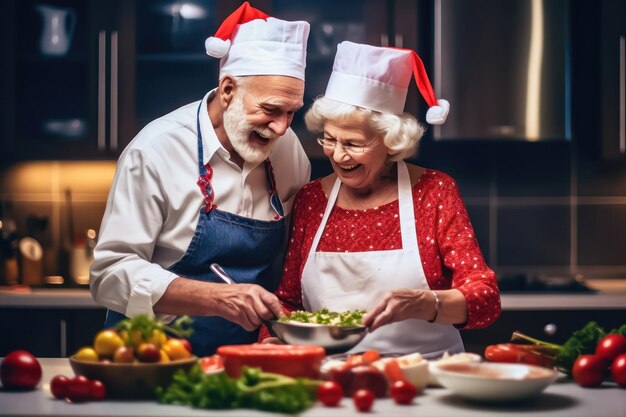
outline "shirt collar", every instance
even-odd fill
[[[229,160],[229,153],[223,146],[219,140],[214,129],[207,110],[208,102],[216,96],[217,88],[207,93],[202,100],[201,108],[199,114],[200,128],[203,144],[203,164],[206,165],[217,152],[224,160]]]

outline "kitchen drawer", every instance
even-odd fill
[[[590,321],[595,321],[607,331],[626,323],[626,310],[620,309],[592,309],[588,310],[539,310],[525,311],[521,310],[511,311],[503,311],[499,319],[491,326],[485,329],[462,330],[461,334],[465,345],[466,351],[478,353],[482,355],[486,346],[492,344],[509,342],[512,334],[516,330],[538,339],[560,344],[564,343],[572,334],[576,330],[581,328]],[[549,325],[555,330],[553,334],[549,334],[546,330]]]
[[[106,313],[105,309],[36,309],[14,308],[1,308],[0,314],[0,356],[5,356],[11,351],[21,349],[26,350],[38,357],[64,357],[72,354],[80,347],[92,344],[93,338],[98,330],[102,329]]]

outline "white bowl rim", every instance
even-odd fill
[[[517,363],[480,362],[466,362],[464,363],[460,363],[438,364],[431,369],[432,372],[438,376],[441,375],[448,375],[469,380],[474,380],[478,379],[483,380],[512,381],[540,381],[552,379],[556,379],[559,374],[557,370],[532,365]],[[467,366],[500,369],[512,368],[517,369],[525,369],[529,371],[535,370],[543,374],[541,376],[529,378],[509,377],[505,376],[496,378],[488,376],[467,373],[449,370],[445,369],[446,365],[458,365],[460,364]]]

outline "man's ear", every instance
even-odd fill
[[[226,109],[234,98],[236,82],[233,76],[226,74],[220,79],[219,84],[218,90],[219,96],[219,101],[222,108]]]

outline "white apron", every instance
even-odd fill
[[[339,192],[341,181],[337,179],[329,196],[327,206],[320,225],[315,236],[302,273],[302,288],[303,306],[310,311],[316,311],[326,307],[332,311],[341,311],[359,309],[371,310],[382,298],[385,294],[392,290],[404,288],[417,289],[429,289],[422,266],[417,239],[411,185],[407,165],[401,160],[398,164],[398,182],[399,212],[402,242],[402,249],[394,250],[345,253],[346,252],[316,252],[323,232]],[[441,356],[445,352],[453,353],[464,352],[464,347],[459,332],[453,325],[430,323],[424,320],[410,319],[384,326],[367,335],[350,353],[359,352],[374,348],[382,353],[398,353],[405,354],[418,352],[428,358]]]

